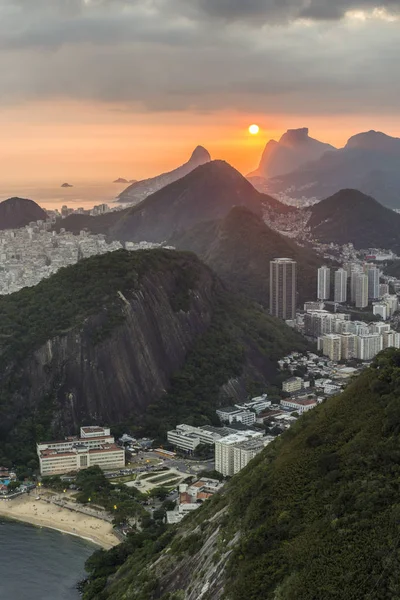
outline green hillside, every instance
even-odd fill
[[[148,542],[145,550],[137,545],[128,552],[117,574],[102,592],[105,580],[95,596],[84,596],[85,600],[134,600],[171,599],[194,600],[204,588],[203,600],[344,600],[392,600],[400,598],[400,501],[400,351],[390,349],[378,356],[371,368],[366,371],[339,396],[329,400],[300,419],[295,426],[253,460],[247,468],[231,480],[222,495],[218,495],[157,541]]]

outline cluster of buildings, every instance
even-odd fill
[[[374,314],[380,315],[383,320],[387,320],[397,309],[397,297],[389,295],[389,286],[384,283],[380,284],[381,278],[381,273],[378,267],[371,263],[345,262],[343,267],[335,271],[333,277],[331,275],[331,269],[324,265],[318,269],[317,297],[319,301],[326,301],[332,298],[336,304],[346,304],[348,300],[358,308],[363,309],[372,304]]]
[[[211,497],[216,493],[221,490],[224,484],[217,480],[207,478],[203,478],[191,484],[180,484],[178,487],[178,495],[177,504],[174,510],[166,512],[166,519],[168,524],[174,524],[178,523],[189,513],[199,508],[203,502]]]
[[[40,466],[40,472],[42,476],[49,476],[77,471],[96,465],[105,470],[110,469],[119,469],[125,467],[125,449],[115,444],[114,437],[110,435],[110,429],[96,426],[86,426],[80,428],[80,437],[68,437],[60,441],[41,442],[37,444],[37,450]]]
[[[59,234],[51,230],[53,221],[49,220],[33,222],[24,228],[0,231],[0,295],[9,294],[17,291],[24,287],[36,286],[42,279],[49,277],[63,267],[74,264],[83,258],[115,251],[122,248],[132,251],[160,247],[160,245],[146,242],[137,243],[127,242],[123,245],[117,241],[107,242],[104,235],[93,235],[81,230],[80,235],[75,235],[62,229]]]

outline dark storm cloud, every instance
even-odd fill
[[[0,0],[0,103],[27,101],[33,99],[66,98],[124,103],[128,107],[158,110],[196,109],[201,110],[225,109],[310,112],[321,113],[395,109],[400,91],[397,74],[398,38],[399,24],[374,19],[354,27],[342,18],[348,10],[382,8],[395,15],[400,1],[390,2],[315,0],[7,0]],[[297,22],[306,18],[310,23]]]

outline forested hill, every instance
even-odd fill
[[[35,465],[35,441],[72,434],[85,422],[114,425],[123,424],[132,432],[162,435],[179,422],[210,423],[215,417],[215,409],[223,402],[229,404],[233,398],[244,398],[253,384],[264,389],[277,373],[276,360],[292,349],[304,350],[308,347],[303,338],[281,322],[269,316],[259,307],[228,293],[214,273],[192,254],[165,250],[130,252],[122,250],[84,260],[55,274],[34,287],[0,298],[0,465]]]
[[[265,224],[261,217],[241,205],[232,209],[224,219],[199,224],[195,227],[176,236],[170,242],[178,248],[193,251],[220,276],[226,285],[247,295],[269,308],[270,280],[270,261],[278,257],[290,257],[297,261],[298,277],[298,304],[302,304],[315,294],[317,282],[317,269],[322,265],[322,260],[311,248],[303,248],[291,239],[282,235]]]
[[[304,415],[294,426],[259,455],[217,495],[160,539],[130,548],[123,559],[114,552],[108,562],[101,561],[97,564],[98,586],[96,595],[84,594],[85,600],[153,600],[157,599],[170,600],[261,600],[393,600],[400,597],[400,399],[400,351],[392,349],[380,354],[369,368],[339,396],[327,401],[316,409]],[[119,562],[124,564],[104,589],[106,566],[111,573]]]

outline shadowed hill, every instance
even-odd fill
[[[0,230],[9,229],[16,229],[25,226],[32,222],[39,220],[46,220],[48,217],[47,213],[35,202],[29,199],[25,199],[17,197],[13,197],[0,203]]]
[[[321,264],[321,259],[310,249],[301,247],[292,240],[269,228],[260,217],[243,207],[234,207],[224,219],[200,224],[184,234],[173,239],[172,243],[181,249],[193,251],[221,277],[227,285],[242,292],[266,306],[269,306],[270,261],[278,257],[291,257],[298,262],[298,300],[300,304],[315,295],[317,273],[317,269]]]
[[[334,242],[340,244],[353,243],[355,247],[364,249],[370,247],[387,248],[398,251],[400,250],[400,215],[382,205],[374,199],[356,190],[349,189],[343,190],[313,206],[311,210],[311,217],[308,224],[311,229],[312,236],[319,241],[325,243]]]

